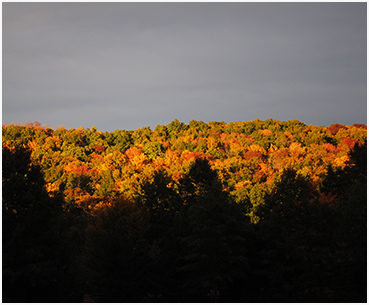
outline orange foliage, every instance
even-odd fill
[[[265,129],[257,131],[265,136],[270,136],[272,133],[272,131],[268,129]]]
[[[126,150],[125,154],[126,154],[129,159],[133,159],[135,157],[139,156],[142,152],[143,151],[139,148],[133,146]]]
[[[190,152],[186,157],[185,155],[185,160],[188,161],[192,159],[196,160],[199,159],[206,159],[210,161],[213,160],[215,160],[214,156],[203,153],[195,152]]]
[[[324,143],[323,146],[324,149],[329,153],[336,153],[337,151],[337,147],[332,144],[328,143]]]
[[[103,162],[104,160],[104,159],[101,155],[97,154],[94,152],[90,155],[91,157],[91,161]]]
[[[288,122],[271,122],[256,120],[252,122],[242,122],[226,124],[208,125],[208,129],[195,133],[195,129],[184,129],[170,133],[170,137],[162,136],[154,138],[148,129],[147,140],[162,144],[160,157],[150,158],[143,152],[145,145],[142,141],[133,139],[124,153],[111,146],[115,137],[98,131],[100,137],[91,147],[88,140],[75,145],[76,132],[83,134],[84,128],[67,130],[59,129],[55,131],[49,130],[45,133],[34,130],[41,126],[38,122],[26,124],[31,130],[9,128],[7,138],[3,138],[3,147],[10,148],[17,145],[27,146],[33,151],[34,159],[39,161],[45,173],[46,187],[49,193],[57,191],[62,182],[71,187],[64,192],[64,197],[77,200],[80,205],[93,208],[106,199],[90,195],[95,194],[123,194],[133,200],[138,196],[143,181],[150,182],[155,172],[163,170],[172,181],[168,184],[172,187],[179,182],[193,161],[199,159],[208,159],[212,169],[216,170],[224,189],[238,190],[257,183],[263,184],[271,184],[276,175],[287,166],[293,168],[302,175],[309,178],[314,185],[320,184],[330,164],[335,168],[343,168],[348,165],[350,151],[358,143],[363,145],[366,141],[366,124],[357,124],[346,126],[338,124],[327,127],[296,125],[288,125]],[[322,194],[321,201],[330,204],[335,199]],[[81,182],[72,175],[74,174],[88,178]],[[17,142],[20,132],[25,134],[24,138]],[[272,135],[275,140],[272,144],[270,139],[265,139]],[[94,126],[91,131],[97,132]],[[286,128],[280,128],[284,123]],[[76,184],[73,188],[70,184]],[[333,143],[338,143],[336,147]]]
[[[249,160],[253,158],[258,158],[259,160],[262,156],[262,154],[258,151],[249,150],[251,151],[247,151],[243,156],[243,157],[245,160]]]

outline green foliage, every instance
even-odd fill
[[[170,138],[177,137],[180,133],[181,131],[185,131],[187,128],[186,124],[185,124],[177,119],[171,122],[171,123],[167,125],[167,127],[169,134]]]
[[[110,133],[106,133],[105,136],[107,143],[108,147],[107,152],[109,153],[113,151],[118,151],[125,152],[129,147],[133,145],[133,141],[131,133],[127,131],[123,130],[115,130],[114,132]]]
[[[132,136],[133,143],[136,145],[139,144],[145,144],[150,141],[151,136],[152,132],[150,128],[151,127],[146,127],[135,130],[133,133]]]
[[[165,150],[162,144],[157,142],[149,142],[144,146],[143,151],[149,158],[150,160],[154,159],[158,157],[163,157],[165,152]]]

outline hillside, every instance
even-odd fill
[[[3,210],[4,232],[9,235],[4,241],[3,265],[4,297],[11,301],[80,301],[84,293],[101,302],[320,302],[366,302],[366,165],[367,127],[363,123],[350,126],[334,124],[329,127],[310,126],[298,121],[257,120],[231,123],[192,121],[187,124],[175,120],[168,124],[128,131],[100,132],[96,128],[58,129],[44,128],[37,122],[23,126],[3,126]],[[30,246],[30,254],[22,256],[18,254],[21,240]],[[40,219],[49,218],[44,228],[40,227]],[[42,299],[39,294],[46,289],[51,292]],[[23,299],[17,294],[20,286],[24,291]]]

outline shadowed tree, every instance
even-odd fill
[[[244,218],[239,207],[231,202],[227,194],[222,191],[222,186],[216,174],[210,167],[209,162],[205,159],[196,159],[188,173],[181,182],[184,188],[186,203],[188,207],[187,215],[188,219],[188,231],[182,239],[183,245],[183,251],[182,256],[178,258],[179,270],[184,276],[183,287],[184,301],[213,301],[222,300],[223,295],[227,294],[227,288],[235,279],[244,279],[247,268],[247,261],[245,255],[245,241],[243,235],[243,224]]]
[[[334,210],[335,220],[334,230],[335,234],[332,261],[335,265],[333,282],[338,302],[366,302],[367,294],[367,220],[367,144],[362,145],[356,144],[349,155],[350,157],[345,168],[336,170],[330,169],[322,184],[322,192],[335,198],[332,208]]]
[[[61,279],[63,262],[58,253],[61,249],[60,224],[60,216],[62,212],[62,202],[57,198],[49,198],[45,189],[45,183],[39,166],[31,164],[30,151],[21,147],[9,148],[3,146],[2,189],[2,205],[3,251],[2,255],[3,263],[3,301],[12,302],[58,302],[58,285]]]
[[[147,245],[144,236],[149,227],[149,215],[145,209],[139,207],[124,199],[120,198],[114,201],[111,206],[107,205],[95,210],[94,215],[86,230],[86,241],[84,259],[84,263],[85,269],[84,273],[86,284],[88,294],[95,300],[101,302],[142,302],[149,292],[150,282],[150,263]]]
[[[259,237],[262,242],[260,249],[260,264],[259,268],[264,277],[264,302],[328,302],[357,301],[361,299],[347,288],[352,284],[343,287],[342,283],[347,283],[345,277],[350,273],[340,262],[349,260],[339,247],[342,238],[337,233],[340,226],[338,215],[334,207],[321,204],[318,199],[317,192],[306,178],[299,175],[292,169],[285,169],[277,180],[271,193],[265,197],[265,205],[260,205],[257,214],[261,219],[257,225]],[[347,273],[342,272],[345,269]]]

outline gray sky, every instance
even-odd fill
[[[6,3],[2,4],[3,30],[3,62],[2,123],[24,123],[36,121],[54,128],[61,125],[72,128],[96,126],[98,130],[111,131],[118,129],[133,130],[142,127],[169,123],[176,118],[186,123],[192,120],[213,121],[241,121],[272,118],[280,120],[296,119],[309,124],[320,125],[366,123],[367,113],[366,81],[367,64],[366,3],[177,3]]]

